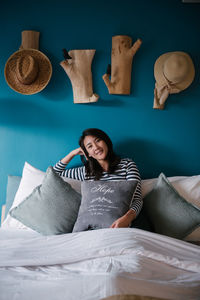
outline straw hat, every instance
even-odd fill
[[[154,75],[156,80],[155,84],[154,95],[154,103],[153,108],[158,109],[164,109],[165,102],[170,94],[178,93],[187,88],[192,82],[194,78],[195,74],[195,70],[193,62],[189,55],[184,52],[179,51],[175,52],[169,52],[162,55],[156,60],[154,67]]]
[[[12,55],[11,55],[6,64],[4,72],[6,81],[11,88],[17,92],[25,95],[29,95],[37,93],[44,89],[48,83],[51,77],[52,73],[52,66],[50,61],[45,54],[38,50],[34,49],[24,49],[17,51]]]
[[[194,78],[195,74],[195,70],[193,62],[189,55],[184,52],[179,51],[175,52],[169,52],[162,55],[156,60],[154,67],[154,75],[158,86],[162,86],[166,84],[170,86],[170,84],[173,85],[180,91],[181,91],[187,88],[192,82]],[[173,90],[169,93],[173,93]]]

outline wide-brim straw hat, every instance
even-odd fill
[[[156,60],[154,67],[154,75],[158,86],[163,86],[167,83],[174,85],[175,87],[181,91],[187,88],[192,82],[194,78],[195,74],[195,70],[193,62],[191,58],[187,53],[179,51],[175,51],[177,52],[169,52],[162,55]]]
[[[47,56],[40,51],[35,49],[23,49],[16,52],[10,56],[5,66],[4,74],[8,85],[15,91],[22,94],[26,95],[30,95],[35,94],[39,92],[45,88],[49,82],[52,74],[52,66],[50,61]]]

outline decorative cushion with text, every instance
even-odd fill
[[[73,232],[96,229],[107,228],[111,226],[114,221],[125,214],[129,210],[130,206],[135,190],[137,186],[137,181],[83,181],[81,186],[82,196],[81,204],[77,220],[74,227]]]

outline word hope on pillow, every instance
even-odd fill
[[[25,225],[30,228],[36,231],[45,235],[59,234],[72,232],[73,227],[77,218],[81,199],[81,195],[72,188],[70,184],[66,182],[54,171],[52,167],[48,167],[47,171],[43,181],[41,185],[36,187],[30,195],[26,197],[24,201],[14,208],[9,212],[12,217],[18,220]]]
[[[83,181],[81,185],[82,196],[81,205],[79,211],[78,217],[74,227],[73,232],[85,231],[86,230],[106,228],[110,227],[114,221],[125,214],[129,209],[133,195],[137,186],[137,181]]]

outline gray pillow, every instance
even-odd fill
[[[163,173],[161,173],[158,179],[156,184],[152,190],[149,194],[145,196],[144,201],[144,209],[154,228],[154,232],[173,237],[178,239],[182,239],[189,234],[200,225],[200,210],[196,207],[187,201],[181,196],[178,193],[170,183]]]
[[[114,221],[125,214],[129,209],[133,195],[135,191],[137,185],[137,181],[83,181],[81,186],[82,196],[81,204],[77,220],[74,227],[73,232],[77,232],[86,230],[106,228],[110,227]]]
[[[81,199],[81,195],[72,188],[70,184],[66,182],[57,174],[55,172],[52,167],[49,167],[46,173],[43,181],[41,185],[35,188],[31,194],[21,203],[10,211],[10,215],[18,220],[28,227],[36,231],[45,235],[59,234],[72,232],[73,227],[77,218],[79,208]]]

